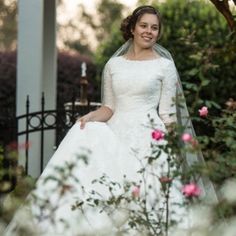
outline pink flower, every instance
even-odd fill
[[[192,183],[184,185],[182,189],[182,193],[187,197],[197,197],[201,194],[201,190],[198,186],[198,185],[194,183]]]
[[[23,143],[18,143],[15,141],[12,142],[7,145],[7,148],[12,151],[15,150],[19,149],[22,150],[26,150],[30,148],[31,147],[31,143],[30,140],[27,144],[27,142]]]
[[[136,198],[140,197],[140,186],[135,186],[132,191],[132,196]]]
[[[199,115],[202,117],[206,117],[208,114],[208,108],[205,106],[204,106],[199,110],[197,111],[199,111]]]
[[[157,129],[153,131],[152,134],[152,138],[158,141],[158,140],[162,140],[163,139],[165,135],[163,131]]]
[[[182,134],[182,138],[181,136],[182,141],[187,142],[191,142],[193,138],[192,137],[189,133],[186,133]]]

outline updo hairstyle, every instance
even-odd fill
[[[154,7],[147,5],[143,5],[145,6],[141,6],[135,9],[132,14],[127,17],[122,21],[120,29],[122,33],[124,39],[127,40],[134,37],[131,31],[132,29],[133,31],[137,22],[143,15],[147,13],[156,15],[159,21],[159,33],[158,38],[160,38],[162,27],[162,23],[160,13]]]

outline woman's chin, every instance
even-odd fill
[[[151,41],[153,42],[147,41],[149,42],[146,41],[144,41],[139,44],[141,48],[147,49],[152,47],[155,43],[156,42]]]

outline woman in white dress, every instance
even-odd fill
[[[137,172],[147,164],[146,156],[150,155],[153,129],[150,125],[150,118],[156,129],[166,132],[168,126],[177,121],[175,101],[178,79],[174,62],[159,53],[156,43],[161,33],[161,20],[159,12],[151,6],[141,6],[122,22],[121,29],[126,40],[128,40],[123,46],[105,65],[103,76],[102,105],[99,109],[79,118],[76,123],[70,130],[51,159],[37,182],[36,188],[32,195],[37,197],[29,206],[33,220],[41,235],[106,235],[104,228],[111,230],[108,235],[115,234],[115,226],[118,220],[114,213],[104,211],[100,213],[96,208],[87,209],[85,203],[92,194],[108,200],[111,195],[108,187],[93,180],[105,176],[115,182],[122,184],[128,181],[137,187],[135,194],[141,196],[145,191],[149,193],[147,199],[147,205],[153,208],[152,202],[159,200],[158,208],[162,208],[161,198],[161,184],[156,180],[166,174],[167,156],[163,153],[147,172],[144,187],[143,175]],[[182,203],[182,195],[172,186],[170,193],[171,202]],[[22,223],[16,215],[5,235],[14,235],[13,231]],[[78,209],[71,211],[72,205],[76,204],[85,206],[83,211]],[[88,165],[80,160],[85,155],[88,159]],[[121,194],[122,188],[116,188],[116,194]],[[153,172],[158,177],[155,181],[152,176]],[[147,185],[152,185],[153,189],[147,189]],[[132,235],[132,231],[127,231],[126,235]],[[70,172],[69,177],[64,171]],[[133,234],[137,235],[134,228]],[[153,209],[158,213],[158,209]]]

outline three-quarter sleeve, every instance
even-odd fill
[[[115,107],[114,104],[114,96],[112,86],[112,78],[110,70],[110,65],[107,63],[104,68],[102,82],[102,105],[105,106],[109,107],[113,112]]]
[[[177,82],[177,72],[174,64],[171,60],[165,67],[163,71],[164,72],[164,76],[162,81],[162,85],[160,97],[159,106],[159,115],[162,120],[164,124],[169,124],[175,122],[176,122],[177,118],[176,117],[176,102]]]

